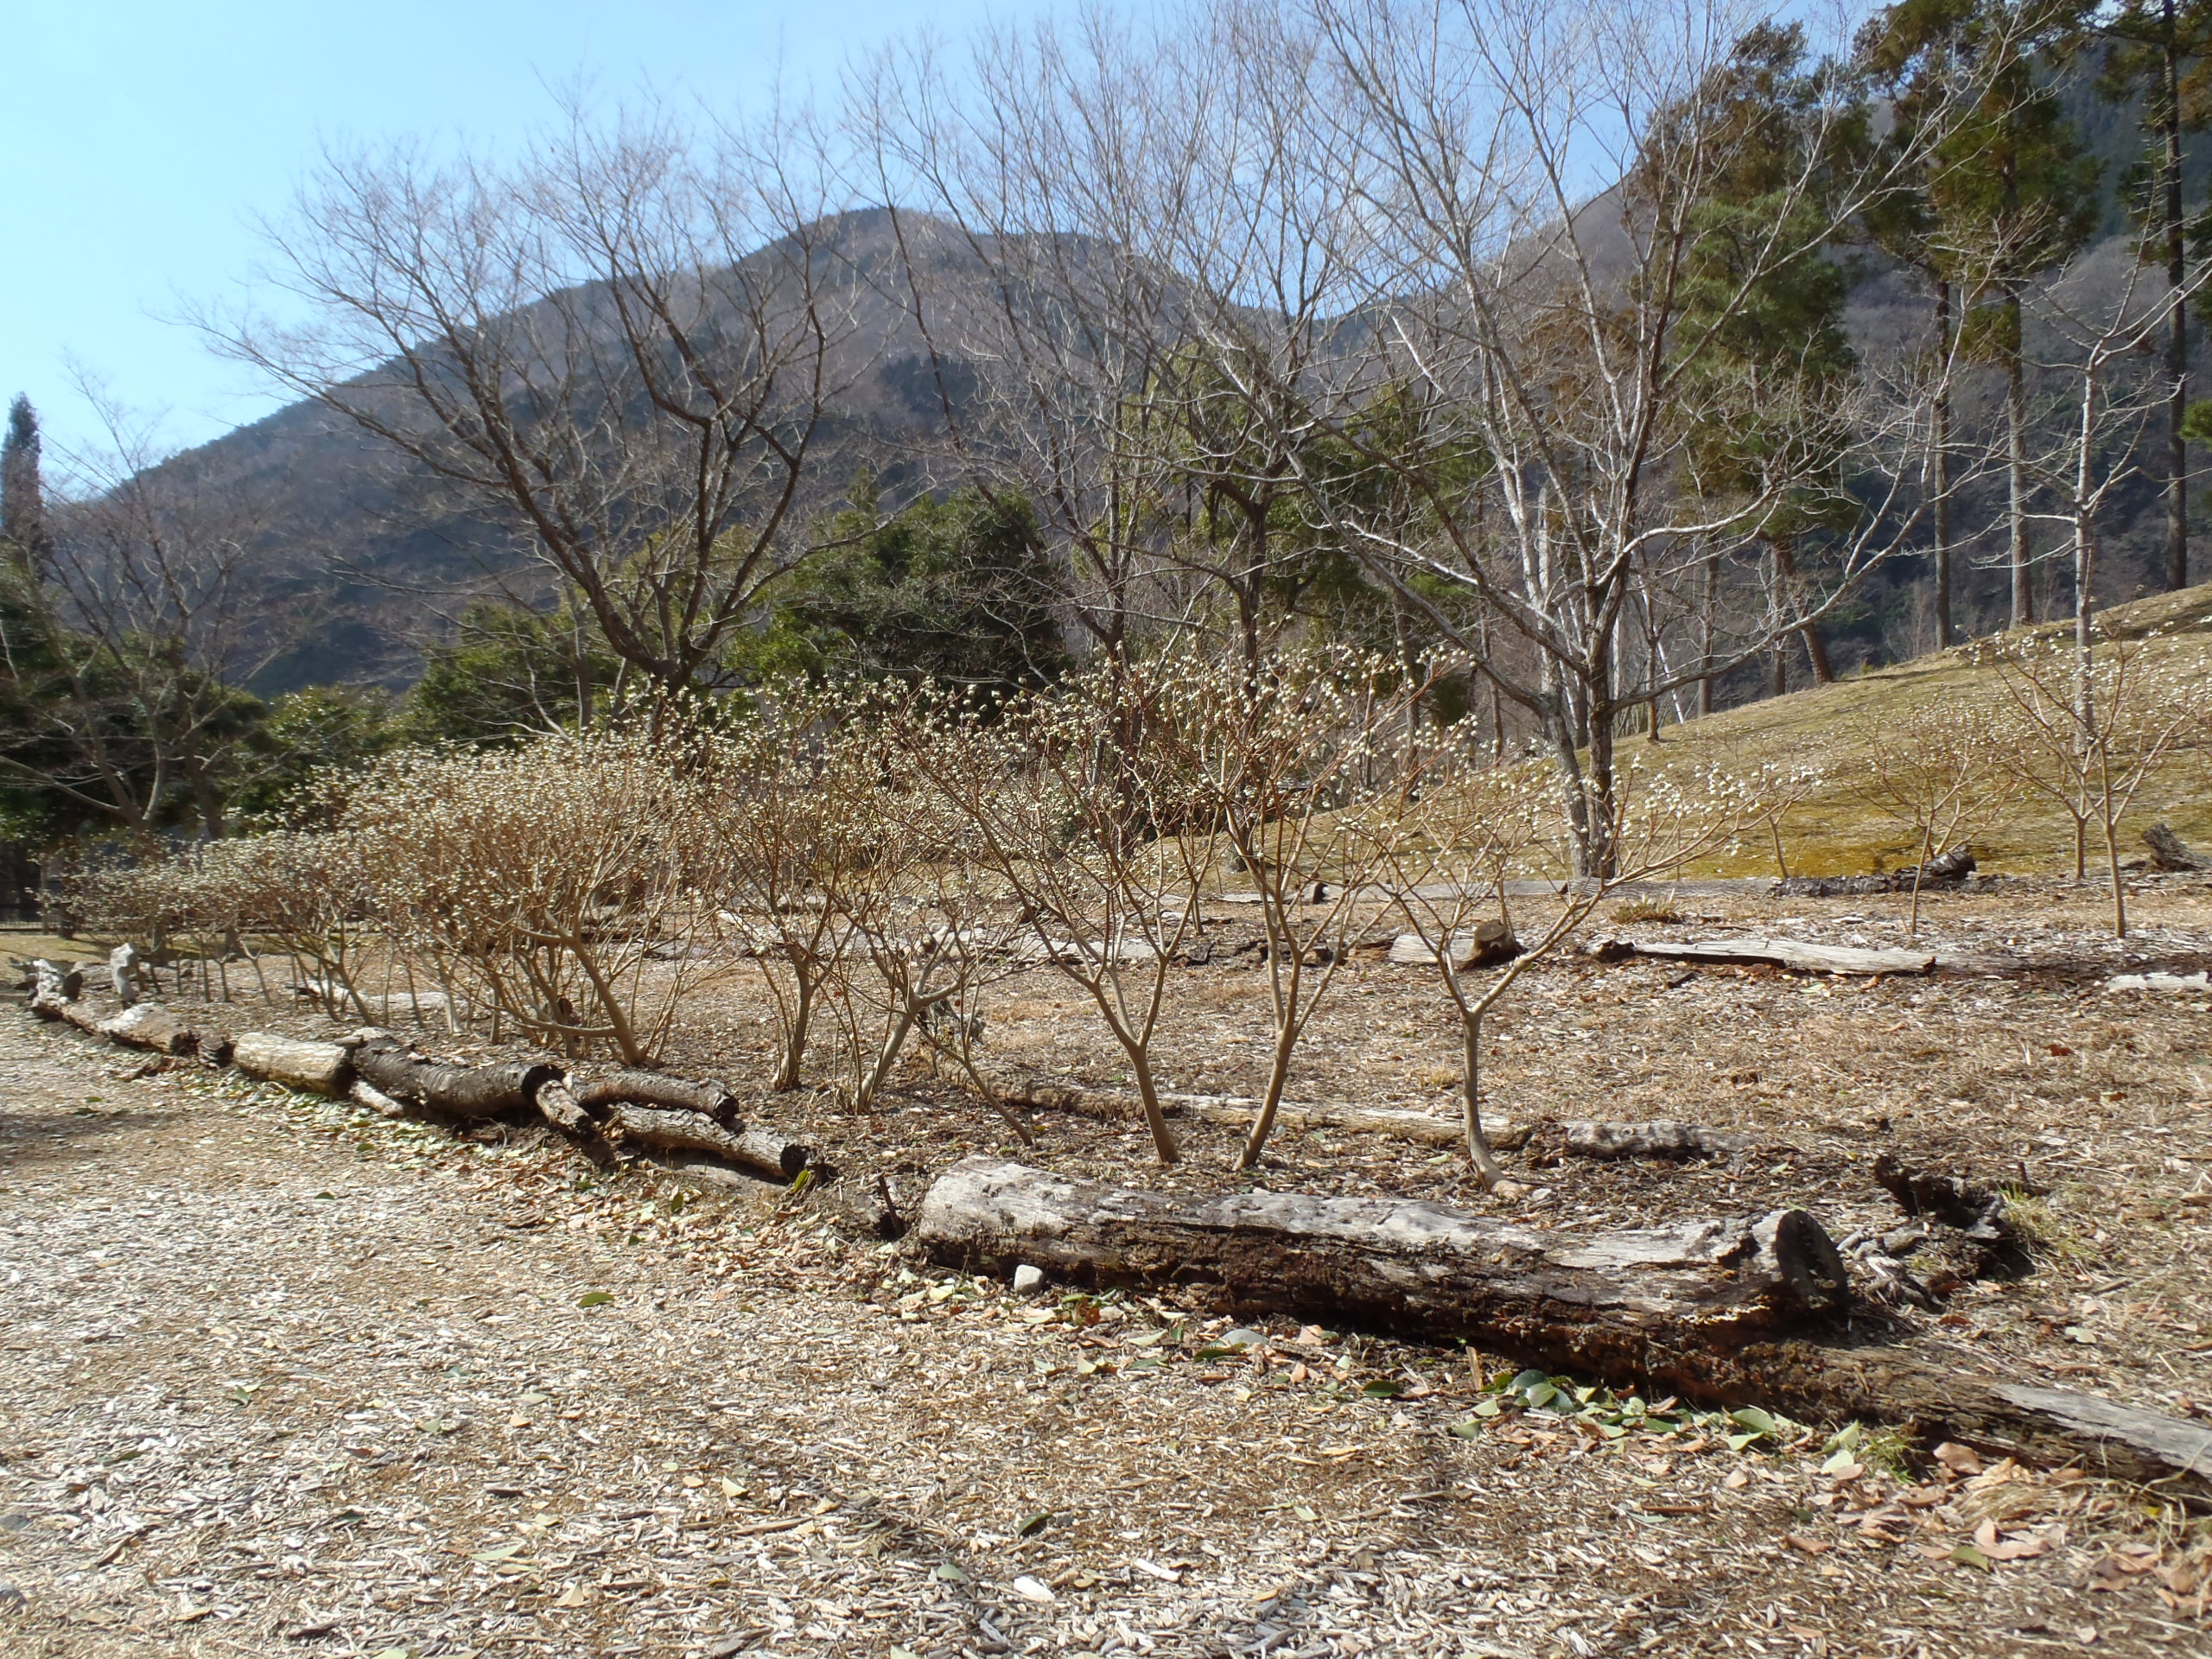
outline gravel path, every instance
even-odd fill
[[[2177,1556],[2107,1488],[2003,1469],[1909,1491],[1876,1469],[1823,1474],[1817,1449],[1777,1456],[1599,1434],[1541,1413],[1482,1427],[1468,1418],[1480,1359],[1281,1327],[1252,1353],[1207,1359],[1204,1314],[1158,1302],[1018,1303],[997,1288],[913,1273],[888,1248],[844,1243],[778,1193],[690,1195],[651,1173],[596,1185],[560,1149],[476,1144],[178,1067],[160,1071],[9,1014],[0,1027],[0,1652],[48,1655],[680,1655],[1227,1654],[1974,1653],[2188,1651],[2203,1628],[2153,1598]],[[1993,1516],[2024,1558],[1969,1569],[1946,1554]]]

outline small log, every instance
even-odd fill
[[[141,1001],[125,1007],[122,1012],[99,1023],[98,1033],[121,1045],[174,1056],[188,1056],[199,1051],[200,1033],[158,1003]]]
[[[1434,1339],[1465,1337],[1559,1367],[1619,1375],[1652,1339],[1693,1339],[1700,1347],[1729,1348],[1755,1336],[1802,1328],[1840,1310],[1849,1296],[1847,1269],[1819,1223],[1802,1210],[1581,1236],[1485,1217],[1426,1201],[1250,1192],[1198,1202],[1070,1179],[987,1157],[971,1157],[939,1177],[925,1197],[914,1231],[923,1250],[942,1264],[1007,1272],[1025,1262],[1077,1283],[1142,1287],[1195,1281],[1218,1284],[1230,1307],[1356,1322]]]
[[[2178,975],[2158,971],[2114,976],[2107,982],[2104,989],[2107,993],[2138,991],[2173,994],[2212,992],[2212,971],[2202,970],[2193,975]]]
[[[232,1040],[232,1063],[248,1075],[300,1090],[339,1097],[346,1096],[352,1077],[352,1065],[347,1051],[336,1044],[297,1040],[257,1033],[238,1033]]]
[[[763,1130],[732,1131],[694,1112],[660,1110],[625,1103],[611,1108],[606,1126],[631,1141],[662,1151],[699,1153],[714,1156],[779,1181],[790,1182],[805,1169],[810,1159],[810,1149]]]
[[[1596,1121],[1567,1121],[1560,1125],[1565,1133],[1563,1151],[1572,1155],[1595,1160],[1633,1158],[1676,1159],[1732,1156],[1758,1145],[1757,1136],[1669,1120],[1625,1123]]]
[[[355,1103],[389,1118],[400,1118],[408,1116],[407,1107],[363,1079],[355,1077],[350,1086],[346,1095]]]
[[[552,1127],[576,1145],[592,1162],[602,1167],[611,1167],[619,1161],[611,1145],[606,1141],[598,1121],[580,1104],[566,1079],[556,1078],[539,1084],[533,1099],[539,1112]]]
[[[576,1103],[594,1119],[604,1119],[618,1103],[699,1113],[733,1131],[741,1127],[736,1100],[724,1087],[714,1082],[695,1082],[636,1071],[624,1071],[572,1085]]]
[[[1502,919],[1492,918],[1479,922],[1471,932],[1452,935],[1445,943],[1454,972],[1508,962],[1522,952],[1510,927]],[[1395,965],[1433,965],[1439,954],[1419,933],[1400,933],[1390,944],[1389,961]]]
[[[1434,1147],[1464,1146],[1464,1128],[1457,1112],[1446,1117],[1419,1110],[1283,1102],[1278,1109],[1277,1126],[1300,1131],[1325,1130],[1380,1135]],[[1086,1091],[1062,1085],[1033,1083],[1004,1084],[1004,1097],[1010,1103],[1048,1109],[1070,1110],[1109,1122],[1132,1117],[1140,1109],[1135,1096],[1119,1092]],[[1162,1092],[1159,1096],[1165,1114],[1239,1128],[1249,1128],[1260,1105],[1251,1097]],[[1527,1142],[1530,1126],[1486,1121],[1486,1138],[1494,1149],[1514,1150]]]
[[[1618,960],[1627,955],[1711,965],[1766,964],[1800,972],[1866,976],[1931,973],[1937,963],[1935,952],[1913,950],[1868,950],[1777,938],[1745,938],[1731,939],[1675,942],[1599,940],[1586,948],[1586,953],[1605,960]]]
[[[495,1117],[510,1112],[537,1109],[536,1094],[543,1084],[562,1078],[558,1067],[521,1061],[473,1067],[416,1059],[396,1042],[365,1042],[353,1051],[353,1069],[380,1091],[406,1105],[428,1109],[451,1119],[471,1120]]]
[[[2165,823],[2155,823],[2144,831],[2142,838],[2150,852],[2152,867],[2156,870],[2166,873],[2199,872],[2212,869],[2212,861],[2191,849]]]

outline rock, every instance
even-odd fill
[[[1045,1273],[1034,1265],[1023,1264],[1017,1267],[1013,1277],[1013,1288],[1017,1294],[1027,1294],[1041,1288],[1045,1282]]]

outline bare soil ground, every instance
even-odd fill
[[[1202,1299],[1015,1297],[835,1234],[806,1194],[699,1188],[647,1165],[597,1178],[561,1142],[495,1128],[470,1141],[111,1048],[8,1014],[0,1032],[0,1651],[48,1655],[951,1654],[1993,1654],[2206,1651],[2204,1522],[2093,1471],[1822,1456],[1824,1426],[1731,1452],[1714,1432],[1608,1436],[1551,1412],[1472,1414],[1498,1357],[1272,1323],[1240,1354],[1200,1352],[1227,1325]],[[1535,971],[1492,1028],[1491,1102],[1512,1119],[1678,1117],[1757,1132],[1758,1152],[1709,1165],[1508,1161],[1521,1197],[1482,1195],[1451,1155],[1371,1135],[1285,1135],[1256,1179],[1276,1189],[1412,1193],[1571,1228],[1802,1204],[1839,1236],[1897,1214],[1867,1173],[1876,1153],[2030,1189],[2035,1271],[1891,1317],[1961,1365],[2075,1386],[2212,1423],[2212,1017],[2205,998],[2107,993],[2112,971],[2212,963],[2212,883],[2148,883],[2133,941],[2103,941],[2100,894],[2051,882],[1934,899],[1923,938],[1978,969],[1872,982],[1569,960]],[[1293,1082],[1299,1100],[1451,1109],[1454,1039],[1425,972],[1363,957],[1344,968]],[[946,1163],[1013,1142],[988,1109],[916,1067],[884,1112],[857,1120],[814,1094],[764,1101],[761,1120],[814,1140],[854,1182],[883,1176],[907,1205]],[[1265,976],[1235,954],[1177,974],[1160,1070],[1176,1089],[1249,1094],[1264,1062]],[[985,1044],[997,1070],[1110,1095],[1122,1067],[1076,994],[1042,970],[999,988]],[[1155,1173],[1138,1124],[1052,1111],[1024,1158],[1059,1169],[1194,1192],[1230,1189],[1233,1132],[1185,1120],[1187,1161]],[[1902,899],[1781,900],[1700,891],[1643,935],[1751,930],[1871,944],[1902,943]],[[755,1085],[772,1046],[754,968],[739,966],[689,1010],[674,1068]],[[315,1016],[250,1007],[232,1022],[327,1032]]]

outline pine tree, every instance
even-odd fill
[[[2142,96],[2151,177],[2137,205],[2145,263],[2164,263],[2169,287],[2164,373],[2167,380],[2166,535],[2162,576],[2168,590],[2188,586],[2187,435],[2184,430],[2188,387],[2187,224],[2183,195],[2183,137],[2202,124],[2202,110],[2187,94],[2185,68],[2212,53],[2212,6],[2204,0],[2126,0],[2100,26],[2110,41],[2100,89],[2114,99]]]
[[[2082,41],[2086,0],[1904,0],[1874,20],[1862,42],[1869,67],[1896,94],[1902,115],[1942,124],[1940,131],[1923,135],[1929,157],[1924,183],[1927,236],[1961,286],[1961,344],[2000,365],[2005,376],[2007,552],[2012,625],[2033,620],[2022,302],[2029,284],[2085,247],[2096,219],[2098,163],[2085,154],[2063,111],[2053,73]]]

